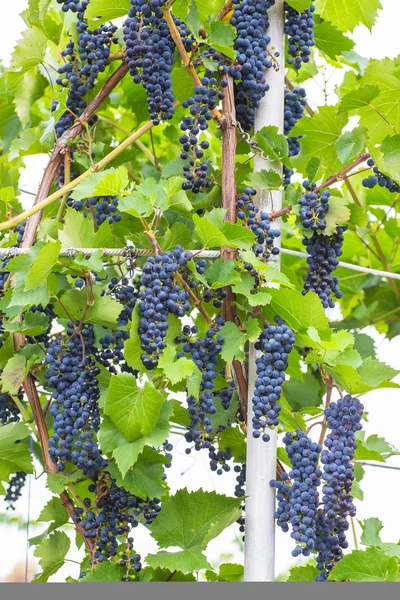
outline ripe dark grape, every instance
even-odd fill
[[[236,58],[237,64],[223,70],[228,71],[235,81],[235,103],[238,120],[245,131],[250,131],[254,124],[255,110],[270,87],[265,81],[265,70],[273,67],[273,60],[266,51],[271,40],[267,33],[269,27],[268,10],[275,4],[275,0],[233,0],[234,12],[230,22],[235,27],[237,34],[235,42]]]
[[[348,395],[336,402],[332,402],[325,412],[325,416],[329,433],[326,438],[325,445],[321,455],[321,462],[324,466],[322,476],[326,483],[322,490],[323,494],[322,498],[323,508],[320,512],[317,524],[317,541],[316,548],[319,553],[317,559],[317,566],[321,573],[315,580],[325,582],[331,569],[343,556],[342,550],[348,547],[346,539],[346,532],[349,528],[348,517],[356,516],[356,511],[351,493],[354,476],[354,467],[352,462],[357,445],[355,434],[362,429],[361,422],[364,408],[358,399]]]
[[[142,84],[146,92],[150,117],[156,126],[161,120],[168,120],[172,118],[174,113],[171,75],[172,67],[172,56],[175,46],[161,8],[165,4],[165,0],[131,0],[131,8],[127,19],[124,24],[123,32],[126,45],[125,60],[134,82]],[[186,32],[182,31],[181,35],[187,37]]]
[[[334,234],[330,236],[318,234],[315,230],[311,238],[303,238],[303,243],[306,247],[308,255],[307,261],[309,268],[306,277],[303,292],[303,296],[309,291],[315,292],[319,297],[322,303],[325,308],[332,308],[336,305],[330,295],[334,295],[339,300],[343,295],[339,288],[339,277],[332,276],[339,263],[338,257],[342,255],[342,247],[344,239],[343,233],[347,230],[347,226],[342,227],[338,226]]]
[[[288,38],[288,53],[290,57],[287,59],[287,63],[296,69],[300,69],[303,63],[308,63],[310,59],[311,49],[315,44],[313,28],[314,28],[314,15],[315,7],[312,3],[309,9],[306,9],[303,13],[299,13],[285,2],[286,19],[284,31]]]
[[[326,229],[326,224],[325,217],[329,210],[329,203],[330,193],[328,190],[324,190],[319,194],[312,191],[307,192],[299,199],[300,211],[300,217],[302,224],[305,229],[310,229],[313,231],[322,231]]]
[[[168,317],[169,313],[182,317],[191,310],[188,293],[175,283],[175,276],[180,267],[186,264],[189,259],[188,255],[183,253],[183,248],[179,246],[172,252],[167,252],[163,255],[149,258],[143,267],[143,273],[141,279],[141,288],[139,294],[139,306],[140,320],[139,331],[143,353],[140,358],[147,369],[153,369],[157,366],[159,358],[166,344],[164,340],[168,327]]]
[[[256,360],[256,368],[257,376],[252,400],[253,410],[253,437],[259,438],[263,432],[262,439],[267,442],[271,439],[266,430],[278,425],[278,420],[280,409],[279,401],[282,391],[282,385],[285,379],[285,371],[288,366],[288,357],[293,348],[295,340],[293,331],[279,317],[275,317],[275,325],[266,325],[255,345],[256,349],[261,351],[261,355]]]
[[[371,157],[367,162],[368,166],[373,168],[374,175],[370,176],[367,178],[363,179],[362,184],[365,188],[372,189],[377,185],[384,188],[388,189],[389,192],[394,193],[400,193],[400,185],[388,176],[379,171],[378,167],[373,167],[373,165],[375,164],[373,159]]]
[[[27,474],[24,472],[18,472],[10,478],[10,480],[7,485],[5,500],[7,509],[15,510],[15,504],[22,495],[22,491],[26,481]]]
[[[256,256],[262,256],[265,260],[269,259],[271,255],[275,256],[279,254],[279,248],[274,245],[274,240],[280,236],[280,230],[272,229],[269,219],[269,214],[259,209],[252,200],[252,196],[256,196],[257,192],[255,189],[245,188],[244,192],[236,199],[237,215],[238,219],[242,220],[245,224],[255,235],[255,243],[253,250]]]
[[[304,107],[307,103],[306,98],[306,92],[304,88],[296,88],[291,91],[285,90],[284,130],[284,134],[287,136],[288,148],[288,156],[297,156],[300,150],[300,142],[301,136],[289,136],[289,134],[297,122],[304,114]],[[284,184],[289,186],[293,173],[294,172],[283,164],[284,180]]]
[[[93,358],[94,350],[94,336],[93,325],[88,325],[78,334],[74,328],[80,324],[68,322],[68,327],[66,331],[68,339],[63,346],[59,338],[54,339],[49,346],[45,360],[49,366],[45,374],[49,387],[53,389],[53,402],[50,408],[50,413],[54,420],[54,433],[49,442],[49,453],[53,462],[57,464],[57,470],[63,471],[67,462],[73,463],[91,478],[95,478],[99,469],[103,468],[106,463],[102,456],[94,435],[98,431],[100,420],[98,401],[100,393],[97,377],[100,371]]]
[[[316,522],[319,503],[319,495],[318,488],[321,483],[322,472],[318,467],[319,458],[322,448],[319,444],[315,443],[301,430],[297,430],[295,433],[287,432],[283,439],[292,469],[289,474],[283,473],[280,481],[274,480],[270,482],[271,486],[277,489],[278,508],[275,514],[278,526],[286,533],[291,525],[291,536],[296,545],[291,554],[295,557],[300,555],[309,556],[311,551],[315,549],[316,543]]]
[[[201,80],[203,85],[194,87],[194,95],[190,97],[182,103],[183,109],[188,109],[189,114],[184,117],[181,123],[180,128],[183,133],[179,140],[182,146],[181,158],[186,161],[183,169],[186,180],[181,187],[185,190],[190,190],[194,193],[205,191],[211,187],[211,182],[207,181],[207,174],[209,167],[209,163],[203,159],[205,150],[209,147],[209,143],[206,139],[199,141],[200,134],[208,129],[208,123],[212,118],[212,110],[216,108],[218,96],[216,87],[217,81],[214,77],[205,77]]]

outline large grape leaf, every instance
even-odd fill
[[[299,164],[303,164],[305,168],[311,157],[315,157],[321,160],[321,166],[334,172],[340,171],[341,167],[341,163],[336,154],[336,144],[347,121],[346,115],[337,115],[337,109],[333,106],[322,106],[319,110],[313,117],[303,118],[297,123],[291,132],[292,136],[302,136],[300,143],[300,154],[298,160]]]
[[[47,582],[49,577],[57,572],[64,564],[66,555],[70,547],[70,541],[65,532],[57,531],[48,537],[44,538],[34,551],[34,555],[40,558],[39,563],[43,571],[35,577],[35,581],[43,583],[43,582]]]
[[[325,20],[333,22],[341,31],[353,31],[355,27],[361,23],[365,25],[371,30],[375,22],[378,9],[382,8],[380,0],[353,0],[350,2],[347,0],[314,0],[317,13],[321,15]]]
[[[164,469],[164,465],[170,461],[150,447],[146,446],[138,458],[133,469],[129,469],[124,477],[115,464],[111,462],[107,469],[112,477],[116,479],[117,485],[122,486],[131,493],[143,499],[156,497],[163,498],[167,492],[167,484],[163,481]]]
[[[145,435],[130,443],[123,437],[123,441],[114,434],[119,433],[117,429],[112,423],[108,423],[106,431],[101,434],[101,441],[106,436],[108,450],[103,450],[108,452],[113,445],[112,452],[121,473],[124,477],[127,472],[136,462],[140,454],[146,445],[158,447],[168,438],[169,430],[169,418],[172,414],[173,410],[170,404],[165,402],[161,409],[158,421],[149,435]]]
[[[198,551],[204,549],[210,540],[220,534],[222,530],[235,521],[239,516],[240,499],[232,498],[215,493],[199,490],[190,493],[185,489],[181,489],[163,505],[163,509],[153,524],[151,533],[160,547],[178,546],[184,550]]]
[[[156,389],[152,383],[148,381],[141,388],[137,385],[135,377],[133,375],[125,373],[120,373],[111,378],[106,401],[105,412],[111,419],[128,441],[132,442],[142,436],[150,434],[156,424],[159,417],[161,408],[164,402],[164,396]]]
[[[94,27],[97,27],[99,24],[127,15],[131,6],[130,0],[91,0],[90,3],[85,12],[85,17],[88,19],[94,19]]]
[[[9,481],[9,476],[19,471],[27,473],[33,473],[32,457],[28,445],[19,442],[25,439],[30,435],[30,431],[26,425],[22,423],[11,423],[0,427],[0,494],[5,494],[5,489],[1,481]]]
[[[159,568],[167,569],[172,572],[175,571],[179,571],[185,574],[202,569],[211,567],[210,566],[207,559],[201,551],[183,550],[178,552],[164,551],[160,551],[155,554],[149,554],[146,558],[146,563],[154,569]]]
[[[360,117],[360,125],[366,128],[368,133],[370,148],[377,144],[381,144],[385,137],[393,135],[393,133],[400,130],[400,106],[398,100],[400,92],[400,75],[395,61],[386,58],[382,60],[371,59],[368,64],[365,70],[365,74],[360,82],[362,86],[378,86],[381,91],[380,94],[370,101],[370,105],[359,108],[358,113]]]
[[[314,28],[314,37],[317,48],[323,52],[332,59],[334,60],[344,52],[352,50],[354,46],[354,42],[344,34],[331,23],[327,21],[322,21],[324,22],[317,23]]]
[[[263,312],[271,323],[278,314],[288,325],[296,331],[305,331],[308,327],[313,326],[319,330],[328,329],[328,320],[324,310],[316,294],[311,291],[304,296],[299,292],[295,290],[283,290],[269,289],[269,293],[272,297],[270,304],[263,308]]]
[[[388,556],[384,551],[376,547],[372,547],[365,550],[357,550],[345,556],[332,570],[329,579],[336,581],[343,581],[345,580],[363,582],[373,582],[396,581],[398,570],[398,561],[393,557]]]
[[[32,27],[22,33],[22,39],[19,41],[12,54],[10,66],[15,69],[21,69],[25,71],[40,64],[44,58],[46,50],[47,38],[43,31],[36,27]]]

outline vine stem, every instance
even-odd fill
[[[97,111],[100,106],[126,74],[129,71],[127,65],[123,64],[111,75],[97,95],[84,111],[77,122],[65,132],[57,143],[42,178],[34,204],[37,205],[48,196],[51,186],[56,176],[69,142],[81,133],[84,128],[84,123],[88,123]],[[25,233],[22,247],[32,247],[41,218],[41,212],[34,211],[31,215],[24,216],[24,219],[32,215],[25,228]],[[3,226],[2,230],[10,228],[3,223],[0,227]],[[61,188],[61,197],[67,190]],[[40,207],[37,211],[41,211]],[[14,227],[13,223],[10,227]]]
[[[236,220],[236,193],[235,170],[236,146],[237,142],[236,137],[236,113],[235,108],[233,78],[229,75],[225,75],[224,78],[227,83],[227,87],[223,89],[225,96],[222,102],[222,116],[221,120],[222,140],[222,207],[227,211],[223,220],[234,223]],[[247,420],[248,386],[246,376],[241,362],[233,359],[232,363],[235,384],[238,393],[241,417],[245,424]],[[227,286],[225,290],[227,294],[224,300],[224,315],[225,321],[235,323],[237,319],[235,308],[235,295],[233,294],[231,286]],[[229,248],[221,248],[221,254],[225,262],[235,257],[236,250]]]
[[[323,183],[313,191],[317,193],[323,189],[329,187],[335,183],[339,181],[345,180],[350,172],[356,167],[370,158],[370,153],[365,153],[361,155],[350,164],[343,169],[338,173],[331,176]]]

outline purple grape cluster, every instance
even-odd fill
[[[218,371],[217,367],[221,350],[224,343],[224,339],[219,333],[220,328],[224,325],[224,319],[218,315],[215,325],[209,328],[205,336],[196,338],[190,336],[184,344],[182,352],[178,353],[177,357],[188,355],[193,361],[201,372],[202,376],[200,387],[200,394],[198,399],[193,396],[189,396],[187,400],[190,423],[189,430],[185,433],[185,438],[188,443],[193,442],[197,451],[203,448],[211,448],[210,438],[213,437],[214,429],[212,422],[211,416],[216,413],[215,398],[213,392]]]
[[[296,545],[291,554],[295,557],[300,555],[309,556],[316,546],[316,522],[319,503],[319,493],[318,488],[321,483],[322,471],[318,468],[319,456],[322,448],[319,444],[315,443],[300,429],[294,433],[290,432],[286,433],[283,440],[292,468],[289,474],[283,473],[280,481],[274,480],[269,484],[277,490],[278,507],[275,516],[278,525],[284,532],[288,532],[291,526],[291,536]]]
[[[317,536],[316,548],[318,552],[317,566],[321,573],[316,580],[325,581],[333,567],[343,556],[342,550],[348,547],[346,539],[346,532],[349,528],[348,517],[355,517],[356,511],[351,493],[354,476],[354,467],[352,462],[357,445],[356,438],[356,432],[362,429],[361,423],[364,407],[359,400],[348,395],[336,402],[332,402],[325,412],[325,416],[329,433],[326,438],[325,445],[321,455],[321,462],[323,466],[323,478],[326,482],[322,490],[323,494],[322,498],[323,508],[319,513],[316,532]]]
[[[20,413],[19,409],[15,403],[13,399],[8,392],[2,392],[0,395],[0,422],[4,425],[20,421]],[[23,398],[22,390],[20,390],[19,399],[22,400]]]
[[[206,140],[199,141],[199,134],[207,130],[209,126],[209,121],[213,119],[212,111],[216,108],[218,99],[222,98],[224,94],[216,89],[217,80],[213,77],[204,76],[202,80],[202,85],[194,87],[194,95],[190,97],[182,103],[183,108],[189,110],[189,115],[184,116],[180,128],[183,133],[179,139],[182,146],[181,159],[186,161],[183,169],[186,180],[181,187],[185,190],[190,190],[194,193],[205,191],[211,187],[211,182],[207,181],[207,175],[209,167],[208,161],[204,160],[204,150],[209,149],[209,142]]]
[[[110,48],[113,42],[117,43],[115,36],[117,26],[103,24],[94,30],[90,30],[85,19],[85,12],[89,4],[89,0],[80,0],[79,2],[73,1],[63,3],[62,10],[66,11],[70,10],[77,13],[77,23],[78,41],[77,48],[71,38],[62,54],[65,59],[65,64],[58,69],[59,76],[56,80],[57,84],[69,88],[66,103],[67,109],[58,120],[55,126],[56,137],[59,138],[74,123],[75,119],[81,115],[87,106],[85,97],[89,89],[93,89],[97,78],[109,64]],[[51,109],[56,111],[58,104],[54,103]],[[97,121],[94,117],[89,124],[93,124]]]
[[[271,40],[267,33],[269,27],[268,10],[275,4],[275,0],[233,0],[234,12],[230,22],[235,27],[237,35],[235,42],[236,59],[237,64],[230,67],[221,67],[223,71],[228,71],[235,81],[235,103],[238,120],[245,131],[250,131],[254,125],[255,111],[270,86],[265,82],[265,70],[273,67],[273,61],[267,52],[267,48]]]
[[[182,246],[177,246],[173,252],[167,252],[161,256],[149,257],[143,268],[143,272],[140,282],[141,286],[139,294],[139,310],[140,318],[139,331],[143,353],[140,358],[147,369],[153,369],[157,366],[159,358],[166,344],[164,340],[168,330],[168,317],[169,313],[182,317],[191,310],[188,293],[175,283],[175,276],[181,266],[185,265],[190,258],[188,254],[184,252]]]
[[[110,225],[120,222],[122,218],[121,214],[117,212],[118,210],[118,199],[114,196],[94,196],[85,201],[79,200],[68,199],[67,204],[68,206],[72,207],[79,212],[83,212],[86,217],[91,213],[93,214],[96,225],[99,226],[108,221]]]
[[[141,570],[141,556],[134,552],[133,545],[134,541],[131,535],[132,530],[138,526],[139,522],[143,519],[146,524],[151,524],[161,509],[160,500],[156,498],[152,500],[142,499],[130,493],[123,488],[116,485],[115,480],[111,479],[110,486],[103,480],[99,480],[97,485],[91,484],[88,491],[97,494],[93,505],[89,497],[83,500],[84,508],[75,506],[73,521],[81,526],[85,531],[85,537],[94,542],[95,548],[92,556],[89,560],[89,564],[99,564],[110,558],[119,557],[119,565],[125,569],[124,577],[128,578]],[[125,549],[119,554],[120,539],[124,539]],[[81,577],[85,576],[87,572],[81,572]]]
[[[282,235],[278,229],[272,229],[271,226],[268,213],[260,210],[254,203],[252,199],[257,193],[256,189],[245,188],[243,193],[239,195],[236,201],[237,213],[237,217],[255,234],[255,243],[253,250],[256,256],[261,256],[267,261],[271,255],[275,256],[279,254],[279,248],[274,245],[274,240]]]
[[[315,232],[318,231],[324,231],[326,228],[326,224],[325,217],[329,210],[329,204],[330,194],[329,190],[323,190],[320,194],[313,191],[315,185],[314,183],[310,191],[306,192],[299,200],[300,210],[300,217],[302,225],[305,229],[310,229]],[[305,186],[309,182],[303,182]]]
[[[325,308],[332,308],[336,305],[330,295],[334,295],[339,300],[343,295],[339,288],[339,278],[333,275],[339,263],[338,259],[341,255],[344,238],[344,233],[347,229],[347,225],[342,227],[338,226],[332,236],[318,234],[315,230],[311,238],[303,238],[303,244],[306,247],[308,255],[307,261],[309,269],[307,273],[304,285],[303,295],[310,291],[316,292]]]
[[[288,156],[298,156],[300,149],[300,142],[301,136],[288,136],[295,125],[304,115],[304,107],[307,103],[306,96],[306,92],[304,88],[297,87],[292,90],[285,90],[284,128],[284,133],[287,137],[288,147]],[[284,165],[283,164],[284,184],[286,186],[290,184],[293,171]]]
[[[100,371],[96,364],[94,357],[94,334],[93,325],[88,325],[78,334],[75,328],[80,324],[69,321],[66,331],[69,340],[63,346],[59,338],[55,338],[49,345],[45,359],[48,366],[45,374],[49,387],[53,389],[53,403],[50,408],[50,413],[54,420],[54,434],[49,440],[49,453],[52,460],[56,464],[59,471],[65,470],[66,463],[71,462],[91,478],[95,479],[99,470],[105,467],[106,461],[102,456],[95,437],[99,427],[100,419],[98,401],[100,395],[97,377]]]
[[[126,45],[125,60],[134,82],[142,84],[146,92],[149,114],[155,126],[162,120],[168,120],[172,118],[174,113],[171,74],[173,61],[172,56],[175,46],[171,36],[167,22],[163,17],[162,8],[166,0],[131,0],[131,6],[128,17],[124,24],[123,34]],[[183,30],[184,36],[187,30]]]
[[[277,426],[280,409],[279,401],[282,391],[282,385],[285,379],[285,371],[288,366],[288,357],[293,348],[295,341],[293,332],[280,317],[275,317],[275,325],[265,325],[264,330],[255,344],[255,348],[261,351],[261,355],[256,360],[256,370],[257,376],[252,400],[253,410],[253,437],[259,438],[263,431],[262,440],[268,442],[271,438],[265,429]]]
[[[373,168],[374,175],[370,176],[367,178],[363,179],[362,184],[365,188],[372,189],[377,185],[380,187],[385,188],[392,193],[400,193],[400,185],[390,177],[380,172],[378,167],[374,166],[374,160],[371,158],[367,160],[368,166]]]
[[[5,496],[6,508],[10,510],[15,510],[15,504],[19,499],[22,495],[22,491],[26,481],[27,474],[21,471],[14,474],[10,479],[7,485],[6,494]]]
[[[311,3],[310,8],[300,13],[285,2],[286,19],[284,31],[288,38],[288,51],[289,57],[287,61],[289,65],[293,65],[296,70],[300,69],[303,63],[309,63],[311,52],[311,48],[315,45],[314,34],[314,16],[315,6]]]

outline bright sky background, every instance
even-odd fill
[[[400,521],[398,517],[398,493],[400,489],[400,471],[368,467],[362,485],[365,497],[363,503],[357,502],[359,519],[378,516],[384,524],[382,538],[387,542],[397,542],[400,538]],[[209,471],[207,456],[201,453],[188,457],[184,453],[185,446],[178,441],[175,449],[173,465],[168,474],[172,491],[186,486],[191,490],[198,489],[200,483],[205,490],[215,490],[221,493],[233,494],[234,476],[231,472],[218,477]],[[398,34],[398,0],[381,0],[383,9],[371,35],[365,27],[358,27],[352,36],[356,43],[355,51],[364,57],[373,58],[394,57],[400,53],[400,38]],[[365,426],[367,435],[376,433],[394,445],[400,447],[399,425],[400,415],[400,391],[391,389],[369,393],[362,398],[369,415],[369,421]],[[27,533],[14,526],[0,525],[0,581],[6,580],[10,572],[18,565],[23,571],[26,555]],[[14,0],[10,2],[0,2],[0,21],[3,25],[0,41],[0,59],[7,65],[14,46],[25,26],[19,14],[28,5],[28,0]],[[27,486],[22,499],[18,502],[16,514],[26,519],[30,509],[30,522],[34,521],[51,495],[45,486],[44,477],[36,480],[30,476],[30,502],[28,502]],[[233,526],[209,545],[207,552],[210,562],[219,562],[222,553],[228,561],[243,562],[237,541],[237,526]],[[45,156],[26,159],[26,167],[21,176],[21,187],[29,191],[36,191],[46,160]],[[378,348],[378,358],[391,366],[400,370],[400,337],[389,342],[375,335]],[[277,546],[276,575],[286,571],[296,560],[291,558],[292,540],[277,529]],[[134,548],[143,555],[156,549],[156,545],[144,527],[140,526],[135,537],[138,541]],[[71,561],[51,579],[55,581],[63,581],[67,575],[78,578],[79,566]],[[308,86],[308,97],[320,104],[323,98],[317,84]],[[38,534],[46,528],[46,523],[30,527],[30,537]],[[400,467],[400,457],[390,459],[387,464]],[[81,555],[76,550],[68,554],[69,559],[78,560]],[[331,79],[330,89],[341,80],[341,73]],[[29,559],[35,569],[36,560],[29,551]],[[0,513],[4,511],[4,503],[0,499]]]

